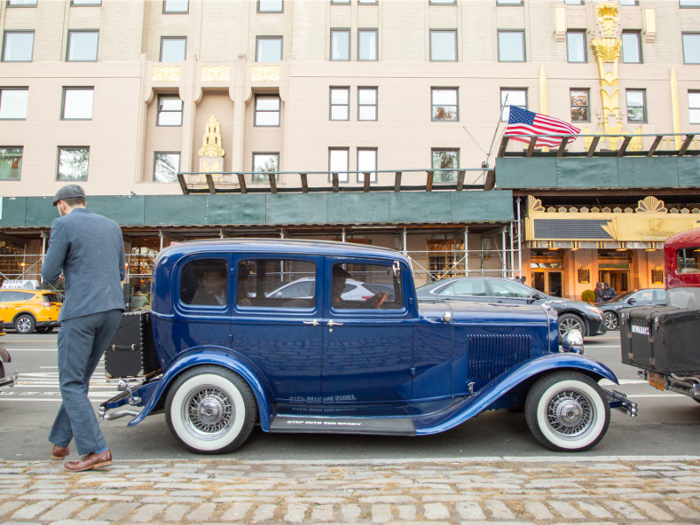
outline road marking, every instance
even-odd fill
[[[627,395],[628,398],[634,397],[635,398],[642,398],[663,397],[667,398],[674,397],[690,397],[679,394],[675,394],[669,393],[667,394],[663,393],[661,394],[649,394],[637,395],[631,394],[633,395]]]

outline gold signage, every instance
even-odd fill
[[[280,66],[251,66],[251,81],[261,81],[265,82],[270,81],[280,81]]]
[[[228,82],[230,79],[230,66],[202,66],[201,71],[201,78],[202,82]]]

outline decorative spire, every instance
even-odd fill
[[[222,142],[221,135],[221,127],[216,117],[213,114],[208,120],[205,127],[205,132],[203,136],[203,146],[199,151],[199,157],[225,157],[225,152],[221,146]]]

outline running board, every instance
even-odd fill
[[[275,416],[272,420],[270,426],[270,432],[283,433],[315,433],[348,434],[395,435],[415,436],[415,429],[412,419],[407,417],[397,418],[346,418]]]

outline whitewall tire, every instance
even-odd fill
[[[557,451],[582,451],[590,449],[601,441],[608,429],[610,418],[610,408],[605,394],[594,380],[582,373],[569,371],[562,371],[548,374],[538,380],[531,388],[526,399],[525,412],[527,424],[534,436],[547,448]]]
[[[256,420],[257,407],[253,393],[247,383],[237,374],[225,368],[214,366],[202,366],[190,369],[177,378],[168,393],[165,410],[166,420],[174,436],[190,451],[207,454],[224,453],[229,452],[237,448],[248,438]]]

